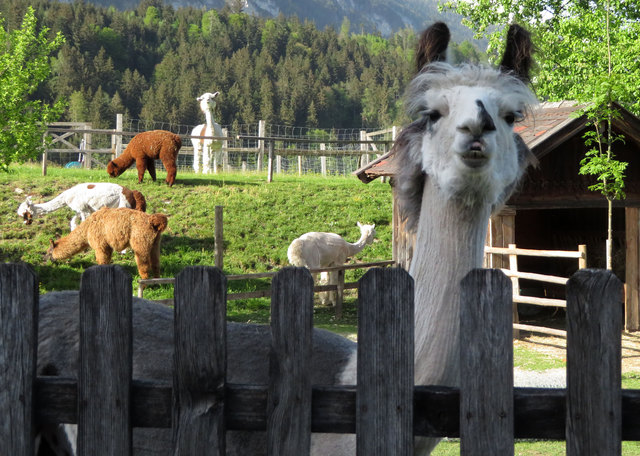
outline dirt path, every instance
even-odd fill
[[[519,346],[561,359],[566,359],[566,338],[548,336],[537,334],[529,334],[523,339],[513,341],[515,346]],[[640,332],[631,333],[625,332],[622,335],[622,372],[640,372]]]

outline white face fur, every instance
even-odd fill
[[[517,146],[514,140],[513,123],[522,118],[525,107],[517,97],[513,98],[505,97],[493,87],[459,86],[439,91],[436,97],[430,96],[425,114],[428,118],[421,147],[423,169],[449,197],[460,198],[471,205],[480,198],[485,202],[496,203],[506,186],[513,182],[519,177],[520,168]]]

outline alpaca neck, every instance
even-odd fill
[[[368,237],[366,233],[362,232],[360,238],[357,242],[353,243],[346,242],[346,244],[348,252],[348,256],[352,256],[360,252],[367,244]]]
[[[50,201],[43,203],[35,204],[30,207],[33,216],[38,216],[52,212],[66,206],[66,201],[64,192],[59,195]]]
[[[57,260],[66,259],[76,254],[89,248],[89,245],[86,234],[87,228],[90,223],[86,221],[77,226],[70,234],[59,239],[56,246],[53,250],[52,255],[53,259]]]
[[[489,204],[466,205],[459,200],[445,198],[441,191],[433,185],[432,180],[427,179],[424,191],[412,262],[409,271],[415,281],[415,384],[457,385],[459,378],[459,314],[460,280],[473,268],[481,267],[490,208]]]
[[[204,111],[205,116],[206,128],[209,133],[209,137],[213,131],[213,123],[214,125],[213,116],[211,110],[212,109],[208,109]]]

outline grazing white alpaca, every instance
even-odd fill
[[[469,65],[455,67],[442,62],[449,38],[449,30],[440,22],[423,33],[417,53],[419,72],[407,89],[406,102],[410,114],[417,119],[404,130],[394,146],[402,172],[395,178],[401,212],[417,235],[410,272],[415,280],[415,383],[457,385],[459,374],[459,281],[466,273],[482,264],[482,254],[488,220],[492,210],[498,209],[510,195],[531,159],[531,154],[520,137],[513,132],[513,123],[537,100],[526,84],[530,63],[531,43],[528,32],[515,25],[509,29],[506,48],[499,70]],[[39,374],[54,371],[61,376],[75,376],[78,356],[78,292],[53,292],[40,297],[38,363]],[[172,379],[172,345],[173,312],[165,306],[135,299],[133,314],[134,335],[133,376],[162,380],[170,383]],[[270,331],[267,326],[227,323],[227,381],[231,383],[268,384]],[[357,346],[343,337],[316,329],[313,334],[312,385],[355,384]],[[146,454],[171,454],[171,430],[135,428],[133,448]],[[355,439],[353,435],[313,434],[312,455],[355,456]],[[265,455],[265,434],[227,431],[227,455]],[[415,455],[427,455],[436,443],[436,439],[416,439]]]
[[[66,206],[76,212],[70,223],[71,232],[76,228],[78,218],[83,221],[94,212],[103,207],[117,208],[122,207],[136,209],[144,212],[146,208],[146,202],[144,196],[139,192],[113,183],[82,183],[64,191],[49,202],[34,204],[30,196],[18,207],[17,214],[24,219],[24,223],[28,225],[32,223],[33,218],[55,211]]]
[[[221,126],[213,120],[213,110],[216,104],[215,98],[219,95],[219,92],[209,93],[207,92],[197,98],[200,108],[205,115],[205,119],[206,123],[198,125],[191,131],[191,136],[223,136],[223,132]],[[193,164],[194,172],[199,173],[200,157],[202,155],[202,173],[207,175],[210,171],[210,163],[213,149],[219,149],[221,145],[218,140],[213,146],[214,139],[192,138],[193,152]]]
[[[376,234],[375,225],[366,225],[356,222],[361,232],[360,238],[356,243],[350,243],[337,234],[324,232],[308,232],[292,241],[287,252],[289,263],[294,266],[315,269],[337,266],[343,265],[349,257],[356,255],[367,245],[372,243]],[[321,284],[337,284],[338,271],[321,272]],[[335,291],[320,293],[322,304],[335,304],[337,295]]]

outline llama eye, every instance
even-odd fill
[[[434,123],[438,121],[442,116],[442,115],[439,111],[435,110],[425,110],[420,112],[421,118],[425,121],[429,122],[430,123]]]
[[[518,122],[522,121],[524,117],[521,112],[515,111],[517,112],[510,112],[503,116],[503,118],[507,124],[512,125],[516,122]]]

